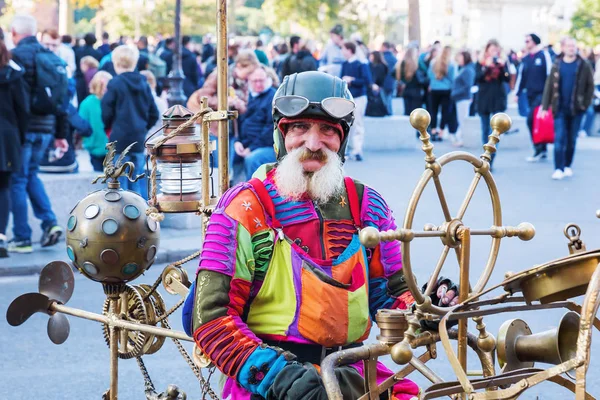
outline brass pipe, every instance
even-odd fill
[[[227,112],[228,108],[228,53],[227,46],[228,42],[227,31],[227,0],[218,0],[217,23],[217,87],[218,111],[223,111]],[[218,126],[218,162],[219,184],[219,196],[222,196],[229,187],[229,173],[228,169],[229,161],[229,144],[228,119],[222,119],[217,122]]]
[[[461,303],[468,298],[470,282],[469,281],[470,259],[470,228],[465,228],[460,232],[461,246],[461,253],[459,292],[459,303]],[[460,319],[458,326],[458,356],[459,362],[464,372],[466,372],[467,366],[467,342],[468,319]]]
[[[444,382],[443,379],[436,374],[422,362],[422,361],[415,357],[413,357],[409,363],[411,365],[426,378],[435,384]]]
[[[110,346],[109,345],[110,353],[110,379],[109,400],[117,400],[118,396],[118,336],[119,332],[114,326],[110,326],[109,330]],[[118,297],[109,297],[109,313],[114,314],[117,312]]]
[[[337,378],[335,374],[335,368],[339,366],[351,364],[359,361],[381,356],[389,353],[390,349],[387,345],[381,344],[374,344],[341,351],[331,354],[324,359],[321,364],[321,374],[327,394],[329,400],[343,400],[343,398]]]
[[[184,333],[159,327],[141,324],[142,323],[122,320],[112,313],[107,316],[77,309],[54,302],[49,306],[49,311],[54,312],[58,312],[102,323],[109,326],[132,331],[136,331],[148,333],[152,335],[168,337],[185,341],[191,342],[195,341]]]
[[[470,202],[473,196],[479,182],[481,178],[481,173],[476,173],[471,183],[464,200],[463,200],[456,218],[462,220]]]
[[[210,150],[209,123],[203,121],[201,125],[202,145],[201,149],[202,165],[202,169],[201,173],[202,179],[202,208],[205,209],[209,206],[210,202],[210,158]],[[201,218],[202,218],[201,224],[202,234],[205,235],[208,220],[208,216],[202,212]],[[208,109],[208,97],[201,97],[201,109]]]

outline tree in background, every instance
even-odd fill
[[[573,36],[579,41],[589,46],[594,46],[600,44],[600,1],[596,0],[581,0],[578,7],[572,18],[572,25],[570,33]]]

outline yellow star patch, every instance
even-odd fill
[[[339,203],[341,207],[345,207],[347,203],[346,202],[344,196],[340,196],[340,200],[341,199]]]

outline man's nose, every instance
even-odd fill
[[[313,125],[309,131],[305,135],[306,139],[305,140],[305,147],[312,151],[317,151],[323,149],[323,144],[318,127]]]

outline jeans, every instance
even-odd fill
[[[575,115],[568,115],[560,111],[554,117],[555,134],[554,151],[554,159],[555,169],[562,170],[566,167],[571,167],[573,160],[578,132],[583,117],[583,113],[579,113]]]
[[[438,129],[443,130],[450,121],[451,102],[450,99],[450,90],[432,90],[430,93],[430,106],[429,110],[431,117],[431,122],[430,126],[433,131]],[[441,120],[438,125],[438,111],[441,106]]]
[[[582,122],[580,128],[580,130],[582,130],[586,132],[587,136],[591,136],[595,118],[595,112],[593,104],[592,103],[587,109],[583,115]]]
[[[542,99],[542,94],[532,95],[527,96],[529,107],[529,112],[527,116],[527,123],[533,143],[533,115],[535,108],[541,105]],[[543,153],[547,151],[547,147],[545,143],[540,144],[534,144],[534,154],[537,155]]]
[[[383,102],[386,107],[388,116],[389,115],[393,115],[392,102],[392,100],[394,96],[394,91],[387,92],[384,90],[380,90],[380,94]]]
[[[137,182],[130,182],[128,178],[124,176],[122,176],[118,179],[122,189],[132,191],[138,193],[142,197],[147,200],[148,198],[147,176],[138,180]],[[145,160],[144,153],[140,152],[129,152],[123,161],[124,162],[133,162],[135,166],[132,176],[135,177],[145,172]],[[122,155],[118,153],[114,157],[115,162]]]
[[[272,163],[276,161],[276,156],[273,147],[262,147],[254,150],[248,156],[244,158],[244,165],[246,180],[249,180],[259,167],[264,164],[268,163]]]
[[[98,156],[90,155],[90,161],[95,172],[103,172],[104,168],[103,163],[105,157],[101,156]]]
[[[471,100],[460,100],[456,102],[456,118],[458,126],[458,130],[456,132],[456,138],[458,141],[462,141],[462,134],[464,126],[464,123],[469,114],[469,109],[471,104]]]
[[[489,139],[490,134],[491,135],[492,131],[490,123],[491,121],[492,114],[491,113],[487,113],[485,114],[480,114],[481,123],[482,139],[482,143],[484,144],[488,143]],[[492,165],[496,155],[495,151],[492,155],[490,165]],[[496,144],[496,149],[498,146],[498,144]]]
[[[51,203],[46,193],[43,183],[38,177],[39,165],[46,150],[53,138],[53,134],[46,134],[29,132],[25,136],[25,142],[21,148],[22,164],[20,169],[12,172],[11,183],[11,196],[13,219],[13,231],[14,239],[18,241],[31,239],[32,230],[28,223],[28,198],[30,201],[36,218],[42,221],[42,229],[45,229],[56,224],[56,217],[52,210]]]
[[[517,101],[518,107],[519,115],[523,117],[527,117],[529,113],[530,109],[527,96],[526,91],[518,95],[518,103]]]
[[[0,171],[0,205],[2,205],[0,208],[0,235],[5,235],[8,223],[10,210],[11,206],[10,191],[10,181],[11,171]]]

